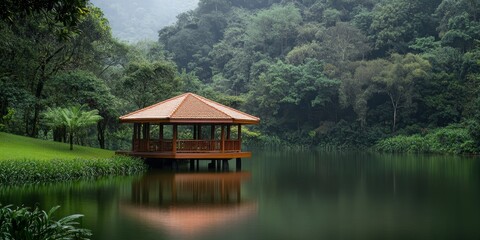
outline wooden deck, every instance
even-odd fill
[[[249,152],[223,152],[225,153],[217,152],[202,152],[198,153],[190,152],[147,152],[125,151],[116,151],[116,155],[123,155],[139,157],[143,158],[158,159],[192,159],[205,160],[222,159],[245,158],[250,158],[252,154]]]

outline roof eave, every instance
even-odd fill
[[[259,124],[260,120],[255,120],[233,119],[175,119],[165,118],[161,119],[143,118],[130,118],[126,119],[121,117],[119,119],[120,123],[167,123],[188,124],[197,123],[201,124],[205,123],[206,124],[218,123],[219,124],[250,124],[254,125],[255,124]]]

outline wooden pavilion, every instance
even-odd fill
[[[237,158],[237,169],[243,158],[251,157],[251,153],[242,151],[242,125],[249,124],[258,124],[260,119],[192,93],[185,93],[120,117],[120,123],[133,123],[132,151],[120,151],[116,153],[151,159],[177,159],[192,160],[197,160],[197,168],[199,160],[224,160],[228,167],[228,159]]]

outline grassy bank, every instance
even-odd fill
[[[75,146],[74,150],[69,150],[69,145],[65,143],[62,143],[37,139],[4,133],[0,131],[0,161],[7,159],[9,160],[14,159],[34,159],[39,160],[62,159],[87,158],[108,158],[113,156],[115,152],[101,149],[79,146]]]
[[[13,135],[4,133],[0,133],[0,184],[17,184],[51,182],[70,180],[98,178],[102,176],[121,175],[130,175],[140,173],[146,171],[146,167],[142,160],[123,156],[115,156],[113,151],[77,146],[73,151],[69,150],[68,144],[53,142]]]

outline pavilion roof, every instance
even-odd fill
[[[159,122],[168,123],[228,123],[251,124],[258,124],[260,119],[254,116],[245,113],[192,93],[186,93],[133,112],[120,117],[120,121],[124,123],[142,122],[161,123]]]

